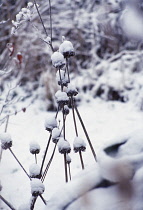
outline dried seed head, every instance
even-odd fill
[[[57,122],[55,118],[55,116],[51,116],[47,117],[47,119],[45,121],[45,126],[46,130],[50,132],[56,127],[57,127]]]
[[[40,179],[34,179],[36,178],[32,179],[31,184],[31,193],[33,196],[37,196],[41,194],[44,194],[42,193],[46,190],[45,189],[44,185]]]
[[[4,149],[5,150],[10,148],[11,146],[12,148],[12,142],[11,135],[7,133],[1,133],[0,135],[1,145],[2,149]]]
[[[73,147],[75,152],[83,151],[83,153],[86,149],[86,145],[83,139],[79,138],[80,137],[75,137],[74,144],[73,142]]]
[[[64,115],[68,115],[70,111],[69,107],[66,105],[63,107],[63,111],[62,111]]]
[[[65,58],[67,58],[71,56],[74,56],[75,55],[75,51],[71,42],[69,41],[65,41],[67,40],[63,41],[64,42],[60,45],[59,49],[59,52],[63,54]]]
[[[30,153],[35,154],[39,154],[40,150],[40,145],[38,143],[33,141],[33,142],[30,143]]]
[[[61,132],[58,128],[54,128],[52,131],[52,139],[53,143],[57,143],[59,140],[61,133]]]
[[[59,105],[64,105],[68,104],[69,100],[69,99],[66,92],[61,92],[63,91],[58,90],[55,95],[57,102]]]
[[[75,96],[79,93],[78,92],[75,86],[71,84],[69,84],[66,92],[67,92],[67,94],[69,97],[74,96]]]
[[[58,149],[61,154],[70,153],[71,149],[69,142],[62,137],[61,137],[58,142]]]
[[[69,82],[68,77],[65,71],[64,70],[60,70],[60,76],[59,74],[59,70],[56,74],[56,79],[58,83],[58,85],[59,85],[62,86],[60,85],[67,87],[67,86]]]
[[[55,68],[59,68],[59,69],[63,68],[66,63],[63,55],[59,52],[54,52],[51,57],[52,63]]]
[[[29,170],[31,179],[32,178],[40,178],[40,168],[37,164],[33,163],[35,164],[30,165]]]

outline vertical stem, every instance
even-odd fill
[[[0,195],[0,199],[12,210],[16,210],[7,200]]]
[[[76,136],[78,136],[78,134],[76,122],[75,114],[74,110],[74,106],[73,97],[71,95],[71,100],[72,110],[74,123],[75,128]]]
[[[30,206],[30,210],[33,210],[34,208],[34,206],[36,202],[38,196],[32,196],[31,205]]]
[[[97,161],[96,154],[93,147],[90,139],[87,132],[84,124],[79,112],[76,106],[74,106],[79,119],[83,129],[86,137],[88,141],[90,147],[93,155],[95,159],[95,161]]]
[[[15,155],[11,149],[10,147],[9,149],[10,151],[13,156],[19,164],[23,170],[30,180],[32,179],[30,177],[20,162]]]
[[[63,134],[65,140],[65,122],[64,111],[63,113]],[[64,110],[64,105],[63,107],[63,112]]]
[[[64,159],[65,171],[65,181],[68,182],[68,177],[67,168],[66,157],[66,153],[64,153]]]
[[[70,181],[71,179],[71,172],[70,167],[70,163],[68,165],[69,173]]]
[[[66,68],[68,76],[68,80],[70,84],[70,79],[68,66],[68,58],[66,58]]]
[[[42,172],[45,160],[49,146],[52,135],[53,134],[50,134],[48,142],[46,148],[42,162],[40,171],[40,175],[42,175]]]
[[[61,75],[60,68],[59,70],[59,75],[61,83],[61,91],[63,91],[63,87]]]
[[[84,164],[81,151],[79,151],[79,154],[81,162],[82,169],[84,169]]]
[[[35,162],[37,165],[37,157],[35,153]]]

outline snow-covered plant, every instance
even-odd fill
[[[43,194],[45,190],[45,187],[43,183],[38,179],[32,179],[31,184],[31,193],[33,196],[37,196]]]
[[[2,149],[4,149],[5,150],[10,148],[11,146],[12,148],[12,139],[10,134],[6,133],[1,133],[0,135],[1,145]]]
[[[50,118],[50,116],[46,118],[45,123],[45,128],[47,131],[51,131],[55,128],[57,127],[57,122],[55,116],[51,116]]]

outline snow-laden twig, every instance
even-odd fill
[[[0,195],[0,199],[12,210],[17,210],[1,195]]]

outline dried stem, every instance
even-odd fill
[[[33,210],[34,208],[34,206],[36,202],[38,196],[32,196],[32,202],[31,200],[30,210]]]
[[[95,160],[96,161],[97,161],[96,154],[92,145],[91,141],[89,137],[86,129],[82,119],[78,110],[76,106],[74,104],[75,110],[76,112],[81,124],[84,131],[86,137],[88,141],[90,147]]]
[[[35,162],[37,165],[37,155],[35,153]]]
[[[71,172],[70,167],[70,163],[68,163],[69,175],[71,181]]]
[[[79,154],[81,162],[82,169],[84,169],[84,164],[81,151],[79,151]]]
[[[54,148],[53,151],[53,152],[49,161],[47,165],[45,170],[41,179],[42,182],[44,182],[46,176],[49,168],[54,156],[56,148],[57,143],[56,143]]]
[[[59,70],[59,75],[61,83],[61,91],[63,91],[63,87],[61,75],[60,68]]]
[[[63,135],[65,140],[65,120],[66,118],[64,116],[64,106],[63,109]]]
[[[39,195],[42,200],[43,201],[46,206],[47,204],[45,200],[41,194]]]
[[[65,171],[65,181],[68,182],[68,175],[67,168],[66,157],[66,153],[64,153],[64,159]]]
[[[30,176],[29,175],[26,171],[23,166],[13,152],[11,148],[9,148],[10,151],[13,156],[21,167],[30,180],[31,180]]]
[[[42,162],[40,171],[40,175],[42,175],[42,172],[45,160],[49,146],[51,140],[52,134],[50,134],[48,142],[46,148]]]
[[[0,195],[0,198],[10,209],[15,210],[16,210],[7,200]]]
[[[68,82],[70,83],[69,68],[68,67],[68,58],[66,58],[66,69],[68,76]]]
[[[5,128],[5,132],[7,132],[8,125],[9,121],[9,115],[7,115],[7,118]]]
[[[78,136],[78,133],[77,128],[75,115],[74,108],[74,104],[73,97],[71,97],[71,101],[72,109],[74,124],[75,128],[76,136]]]

